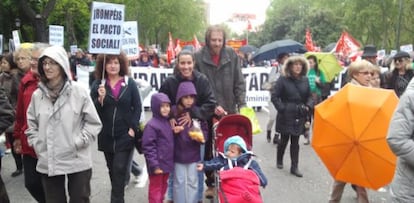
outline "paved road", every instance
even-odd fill
[[[332,182],[332,179],[327,170],[317,156],[310,145],[304,146],[301,139],[299,167],[304,174],[304,178],[297,178],[289,173],[290,164],[289,147],[288,147],[285,158],[285,169],[281,170],[277,169],[275,164],[276,150],[275,145],[266,142],[264,131],[261,135],[254,135],[253,150],[257,155],[257,160],[269,181],[269,185],[261,191],[265,203],[271,203],[279,202],[288,203],[316,203],[327,202]],[[110,184],[103,154],[97,151],[93,154],[94,160],[92,183],[92,192],[91,203],[102,203],[109,202],[110,192]],[[12,203],[30,203],[35,202],[31,197],[24,187],[23,176],[12,178],[9,176],[15,169],[11,154],[3,157],[3,166],[1,174],[5,182],[8,193]],[[147,184],[142,188],[135,188],[133,184],[130,184],[125,193],[125,199],[127,203],[140,203],[147,202]],[[379,203],[390,202],[388,192],[380,192],[369,190],[369,198],[371,203]],[[347,203],[351,203],[356,202],[356,194],[352,190],[350,186],[347,186],[343,195],[342,202]],[[267,120],[267,115],[266,108],[257,114],[263,130]],[[142,156],[136,154],[135,159],[140,163],[144,163]],[[147,111],[147,119],[150,115]]]

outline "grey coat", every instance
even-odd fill
[[[390,123],[387,138],[387,142],[391,149],[398,158],[397,161],[397,166],[391,186],[391,191],[390,191],[393,202],[398,202],[403,203],[414,202],[414,125],[414,80],[411,80],[405,92],[401,97],[399,103]]]
[[[28,128],[25,132],[28,138],[29,145],[33,147],[38,158],[36,169],[39,173],[46,174],[52,176],[76,173],[92,168],[92,164],[91,147],[101,129],[102,125],[97,112],[87,90],[79,84],[70,80],[69,62],[65,50],[61,47],[47,47],[43,52],[39,60],[39,66],[41,66],[43,61],[46,57],[50,57],[59,64],[68,78],[54,103],[51,100],[48,88],[43,82],[39,83],[39,88],[33,93],[32,98],[27,111],[27,118]],[[40,77],[46,77],[43,68],[39,67],[39,71]]]
[[[213,90],[214,95],[217,101],[218,105],[222,106],[227,113],[237,113],[237,109],[241,107],[246,105],[245,96],[246,98],[246,86],[244,78],[241,69],[240,60],[239,58],[232,48],[227,47],[222,49],[220,55],[220,59],[218,67],[212,60],[210,52],[209,47],[205,46],[195,54],[195,69],[202,73],[206,75],[209,80]]]

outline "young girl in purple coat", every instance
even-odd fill
[[[167,189],[167,182],[170,172],[172,172],[174,168],[174,138],[173,131],[169,122],[170,106],[170,101],[167,95],[163,93],[157,93],[152,95],[151,100],[151,108],[153,116],[147,123],[144,129],[142,143],[143,152],[145,157],[149,176],[149,189],[148,193],[149,203],[162,203],[164,199],[164,195]]]

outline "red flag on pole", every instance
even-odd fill
[[[317,51],[317,50],[314,45],[312,38],[311,32],[309,28],[306,29],[305,42],[305,47],[307,50],[308,51],[312,52]]]
[[[176,39],[176,44],[175,42],[176,45],[174,49],[175,54],[176,56],[180,53],[182,49],[180,45],[180,39]]]
[[[350,34],[345,31],[343,31],[340,38],[339,39],[334,50],[336,51],[334,52],[340,53],[345,57],[349,56],[350,53],[356,52],[360,49],[360,45]]]
[[[171,33],[169,31],[169,41],[167,49],[167,60],[170,65],[171,63],[171,61],[175,58],[175,54],[174,45]]]

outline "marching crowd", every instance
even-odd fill
[[[218,26],[210,26],[205,33],[206,45],[196,52],[184,50],[179,53],[174,64],[174,72],[161,86],[160,91],[151,97],[152,118],[141,128],[142,101],[137,81],[129,76],[129,66],[144,66],[169,67],[164,57],[159,57],[151,49],[141,53],[139,60],[129,61],[124,53],[113,55],[99,54],[95,56],[83,54],[81,49],[75,56],[69,58],[67,52],[61,47],[35,42],[31,48],[22,48],[1,57],[0,94],[0,133],[4,132],[16,165],[16,170],[11,175],[15,177],[23,174],[26,189],[37,202],[90,202],[92,169],[91,146],[97,140],[98,150],[103,152],[111,184],[110,203],[124,202],[124,189],[129,181],[131,170],[137,174],[142,173],[132,159],[135,149],[144,154],[149,176],[148,199],[149,203],[162,203],[165,195],[168,202],[202,202],[204,197],[213,198],[215,191],[214,170],[218,169],[215,165],[226,168],[228,163],[248,164],[243,160],[249,153],[245,143],[236,134],[225,142],[224,160],[213,156],[212,125],[227,114],[237,114],[246,104],[246,86],[241,70],[241,60],[233,49],[225,46],[226,36],[224,29]],[[272,67],[266,87],[270,91],[269,118],[266,128],[267,141],[277,145],[276,168],[284,169],[284,154],[290,140],[290,173],[297,177],[304,177],[299,168],[299,137],[305,136],[305,144],[309,144],[312,127],[313,107],[329,96],[331,84],[319,68],[316,56],[289,55],[291,53],[282,53],[275,57],[279,65]],[[412,109],[412,87],[414,82],[409,83],[414,74],[410,55],[402,51],[394,55],[388,71],[382,72],[378,65],[375,46],[364,47],[363,59],[348,64],[345,82],[368,87],[393,89],[407,107],[398,107],[396,117],[413,116]],[[413,202],[412,191],[402,186],[412,186],[410,179],[414,173],[413,169],[408,176],[403,167],[407,165],[412,168],[411,149],[400,141],[405,138],[411,141],[412,125],[408,119],[394,118],[391,125],[396,127],[389,133],[388,138],[392,150],[400,157],[394,182],[391,186],[392,196],[396,202]],[[83,88],[76,81],[76,64],[95,65],[95,70],[90,76],[90,91]],[[334,180],[329,202],[339,202],[346,183]],[[259,177],[261,186],[266,187],[267,179],[255,161],[247,166]],[[353,184],[359,202],[369,202],[365,188]],[[5,186],[0,176],[0,202],[9,202]],[[196,129],[203,137],[195,138],[188,135]],[[204,192],[204,184],[208,187]]]

